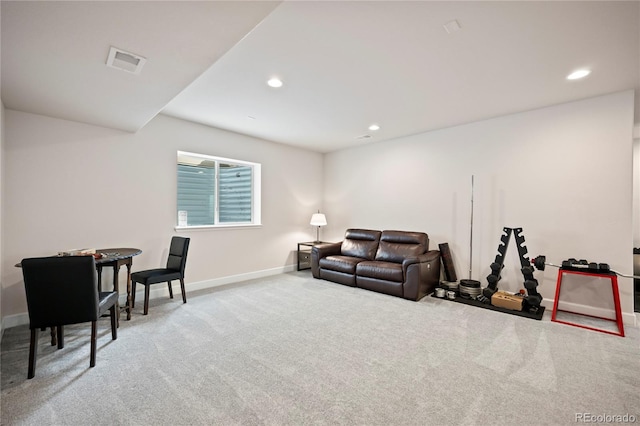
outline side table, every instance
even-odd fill
[[[297,245],[297,269],[298,271],[311,268],[311,250],[314,245],[326,243],[322,241],[315,241],[313,242],[299,242]]]

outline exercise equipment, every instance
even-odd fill
[[[439,246],[442,262],[444,267],[444,271],[445,277],[447,282],[453,282],[457,281],[457,276],[453,262],[450,249],[448,243],[440,243]]]
[[[504,227],[503,231],[497,251],[498,251],[494,261],[490,266],[491,274],[487,276],[488,286],[483,291],[483,296],[490,300],[494,293],[497,292],[497,285],[501,278],[500,274],[504,266],[504,260],[509,244],[513,230],[512,228],[508,228]]]
[[[440,285],[443,289],[452,291],[457,292],[458,292],[459,286],[459,282],[457,281],[442,281],[441,280]]]
[[[531,260],[532,265],[539,270],[544,271],[546,266],[550,266],[558,268],[558,274],[554,304],[551,321],[557,322],[569,325],[624,337],[624,327],[620,303],[617,276],[629,278],[640,279],[639,276],[628,275],[613,271],[607,263],[590,262],[584,259],[579,260],[572,258],[565,260],[559,265],[547,262],[545,255],[540,255]],[[579,315],[585,315],[578,312],[569,311],[565,309],[559,309],[558,305],[560,300],[562,280],[565,275],[579,275],[606,279],[610,280],[611,284],[615,315],[615,319],[590,315],[586,315],[603,320],[615,322],[618,328],[617,332],[566,320],[561,320],[557,318],[557,312],[566,312]]]
[[[504,260],[509,244],[512,235],[513,235],[517,246],[522,273],[524,278],[524,286],[527,291],[527,295],[523,299],[523,310],[527,310],[532,313],[537,312],[542,301],[542,297],[537,291],[538,281],[534,278],[533,273],[534,269],[527,255],[529,250],[526,247],[522,228],[512,228],[504,227],[498,248],[498,253],[494,261],[490,266],[491,274],[487,276],[488,286],[483,291],[480,300],[485,303],[489,303],[493,295],[498,291],[497,286],[501,278],[500,274],[504,266]]]
[[[568,269],[560,266],[558,273],[554,303],[551,321],[582,328],[623,337],[625,337],[623,319],[621,309],[617,276],[616,272],[608,271],[592,272],[580,267]],[[559,309],[559,305],[561,293],[562,278],[567,275],[576,275],[606,279],[610,280],[611,284],[615,315],[615,319],[611,319],[607,317],[589,315],[578,312],[565,309]],[[607,321],[615,322],[618,328],[617,332],[602,328],[595,327],[587,324],[570,321],[567,319],[560,319],[556,316],[558,312],[565,312],[569,313]],[[585,266],[585,263],[580,263],[581,266]]]
[[[578,260],[572,258],[562,261],[561,265],[546,262],[546,255],[539,255],[531,260],[531,262],[535,268],[541,271],[544,271],[546,266],[552,266],[563,270],[587,272],[588,273],[608,273],[610,272],[618,276],[636,279],[640,279],[640,276],[624,274],[611,270],[609,264],[603,263],[590,262],[584,259]]]
[[[474,299],[481,294],[480,289],[481,285],[480,281],[474,280],[472,279],[473,239],[473,213],[474,209],[473,205],[474,201],[474,174],[471,177],[471,202],[470,225],[469,270],[469,278],[460,280],[459,289],[460,295],[469,298]],[[463,293],[462,289],[463,287],[469,290],[467,292]]]
[[[435,298],[448,299],[454,302],[465,304],[481,308],[532,319],[541,320],[545,311],[545,307],[541,305],[542,297],[535,291],[538,283],[533,276],[534,269],[526,256],[527,250],[525,246],[521,228],[504,228],[504,233],[495,265],[492,264],[492,273],[497,272],[496,277],[491,279],[493,284],[489,291],[490,297],[483,295],[480,281],[469,279],[463,279],[458,282],[440,281],[441,289],[448,290],[443,294],[440,290],[440,297],[435,291],[431,296]],[[521,269],[525,277],[525,287],[529,293],[525,296],[525,290],[521,289],[519,294],[503,296],[497,290],[497,284],[500,279],[499,274],[503,267],[504,257],[511,234],[516,234],[516,240],[518,244],[521,263],[527,265]],[[495,305],[491,303],[491,297],[494,293],[503,299]],[[521,299],[522,307],[516,305]],[[460,296],[456,298],[456,290]],[[469,271],[471,277],[471,267]]]
[[[458,287],[459,293],[461,297],[469,298],[474,299],[478,297],[481,293],[481,282],[474,280],[461,280]]]
[[[472,277],[472,262],[473,256],[472,257],[473,247],[473,224],[474,202],[474,174],[471,177],[471,200],[470,223],[470,239],[469,272],[469,281]]]

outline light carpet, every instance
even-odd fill
[[[190,293],[186,306],[178,299],[153,298],[148,316],[141,315],[142,303],[136,307],[131,321],[122,320],[116,342],[111,340],[108,319],[100,320],[96,368],[88,368],[90,324],[65,327],[65,348],[59,351],[49,345],[49,333],[41,333],[36,378],[26,381],[29,333],[26,325],[6,330],[2,340],[1,375],[2,425],[401,425],[574,424],[579,415],[632,415],[640,422],[640,329],[627,327],[627,337],[623,338],[551,322],[549,313],[538,321],[428,297],[416,302],[313,279],[307,270]]]

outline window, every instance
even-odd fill
[[[178,227],[242,226],[260,224],[260,164],[186,152],[178,151],[177,160],[177,203]]]

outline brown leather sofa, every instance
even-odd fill
[[[311,266],[313,277],[327,280],[349,286],[371,290],[416,301],[433,291],[440,281],[440,251],[428,249],[429,242],[428,235],[422,232],[390,231],[382,231],[362,229],[347,229],[343,242],[319,244],[311,249]]]

